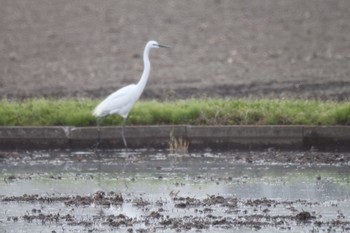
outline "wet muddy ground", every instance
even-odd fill
[[[345,232],[350,230],[350,153],[300,152],[284,152],[269,150],[261,152],[211,151],[182,154],[173,154],[163,150],[114,150],[93,152],[87,151],[46,151],[24,152],[2,152],[0,166],[0,224],[2,232],[175,232],[183,231],[196,232]]]

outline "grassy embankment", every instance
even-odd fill
[[[137,103],[129,115],[127,123],[129,125],[185,124],[200,125],[350,125],[350,101],[343,102],[323,101],[297,100],[234,100],[212,99],[190,99],[188,100],[159,102],[155,101],[141,101]],[[100,100],[82,99],[62,99],[58,100],[42,99],[30,99],[22,101],[12,101],[4,99],[0,101],[0,126],[36,126],[40,125],[45,126],[63,125],[82,126],[94,126],[96,121],[90,113]],[[102,125],[116,125],[121,123],[121,117],[109,117],[102,121]]]

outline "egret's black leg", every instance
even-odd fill
[[[123,118],[122,127],[122,138],[125,146],[127,149],[127,143],[124,135],[125,127],[126,118]]]
[[[97,124],[97,130],[98,132],[97,141],[92,147],[92,148],[97,149],[99,148],[101,140],[100,133],[100,118],[97,118],[96,122]]]
[[[101,141],[100,124],[100,119],[98,118],[96,122],[97,122],[97,126],[98,130],[97,128],[98,132],[98,139],[97,142],[99,146]]]

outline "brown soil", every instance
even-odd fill
[[[350,13],[350,1],[314,0],[276,0],[230,1],[226,0],[166,1],[134,1],[122,0],[88,1],[84,0],[70,1],[21,0],[13,1],[1,0],[0,17],[0,89],[1,97],[23,98],[33,96],[50,96],[54,97],[75,96],[102,97],[120,87],[137,81],[142,71],[142,49],[147,40],[152,39],[171,46],[169,50],[152,51],[151,58],[153,68],[143,98],[170,99],[187,98],[193,96],[214,96],[233,98],[245,97],[252,98],[268,97],[283,98],[293,97],[344,100],[350,97]]]

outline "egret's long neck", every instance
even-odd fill
[[[148,79],[150,72],[150,65],[149,56],[150,48],[146,47],[148,48],[145,48],[143,55],[144,69],[140,80],[137,85],[140,89],[142,91],[145,87],[148,80]]]

